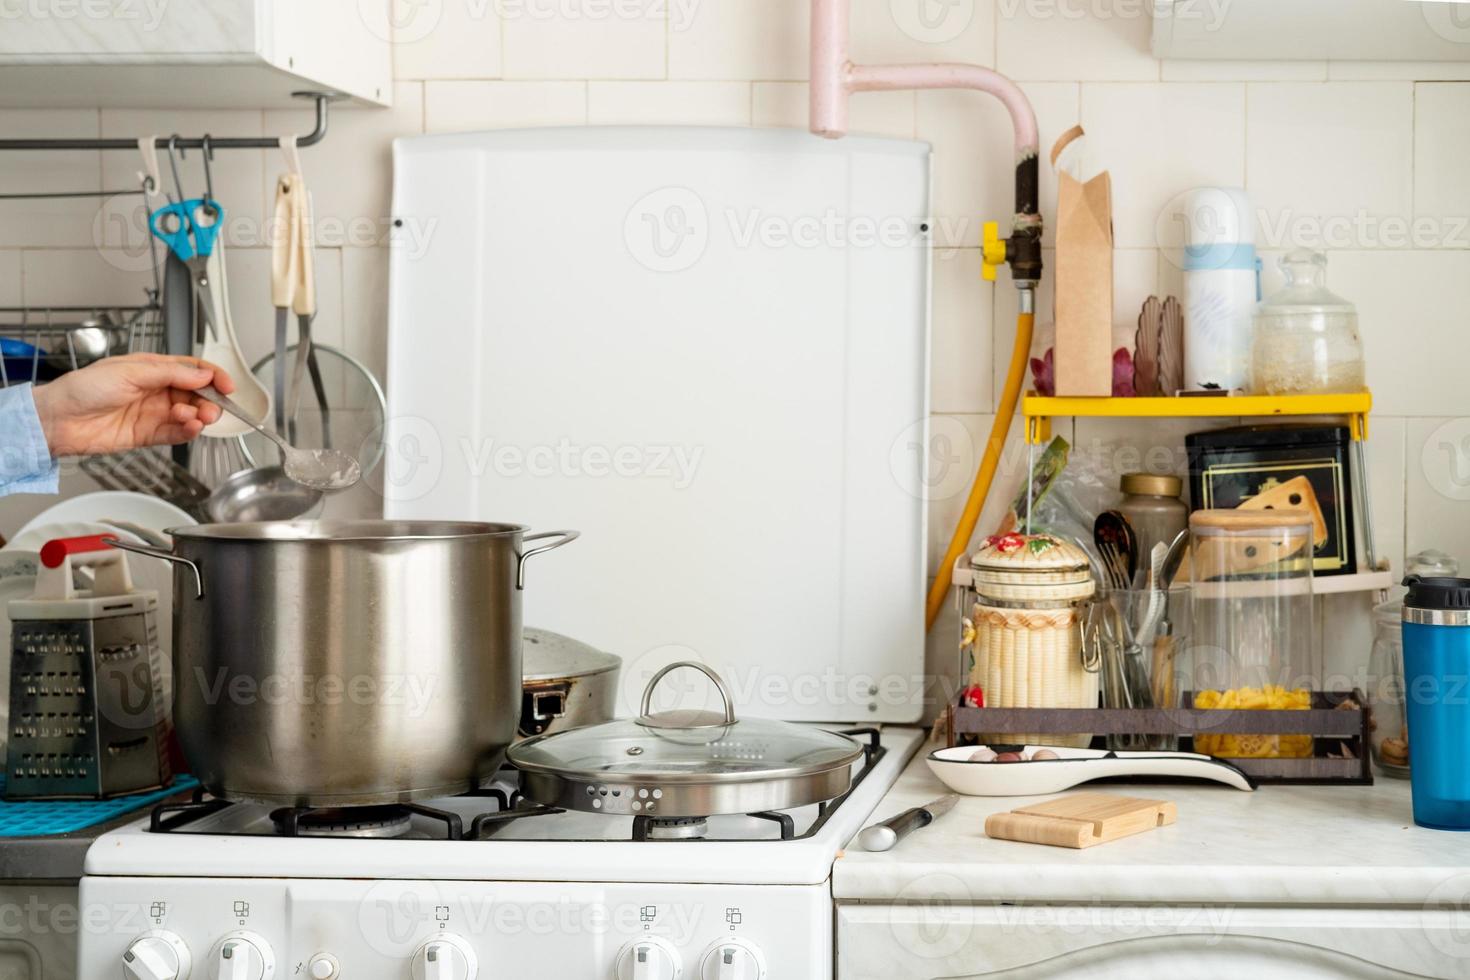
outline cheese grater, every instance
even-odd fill
[[[170,724],[157,633],[158,593],[133,589],[125,554],[109,546],[101,536],[50,540],[43,548],[33,597],[9,603],[11,651],[10,736],[7,764],[6,799],[104,798],[163,786],[171,777],[168,755]],[[76,568],[91,567],[95,581],[92,590],[77,590],[73,578]]]

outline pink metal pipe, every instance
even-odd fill
[[[971,89],[986,92],[1000,99],[1011,116],[1018,154],[1037,151],[1039,140],[1036,118],[1028,99],[1013,81],[990,69],[978,65],[942,63],[886,66],[856,66],[849,60],[850,0],[811,0],[812,12],[810,73],[811,131],[827,138],[839,138],[847,134],[848,102],[851,93],[865,91],[932,89]]]

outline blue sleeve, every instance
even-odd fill
[[[58,465],[51,455],[36,411],[31,384],[21,384],[0,390],[0,496],[17,493],[58,493]]]

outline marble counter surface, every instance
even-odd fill
[[[989,839],[982,830],[986,816],[1052,797],[962,798],[953,810],[884,853],[869,853],[852,843],[834,866],[833,892],[840,901],[1043,902],[1078,903],[1143,902],[1377,906],[1422,905],[1431,898],[1470,899],[1470,834],[1429,831],[1412,824],[1409,782],[1382,778],[1372,787],[1266,786],[1251,794],[1215,784],[1090,784],[1072,792],[1090,790],[1176,802],[1178,823],[1108,844],[1077,850]],[[883,819],[949,792],[925,765],[923,749],[880,804],[869,823]]]

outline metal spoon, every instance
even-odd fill
[[[289,479],[308,488],[326,491],[345,490],[359,482],[362,475],[361,466],[356,459],[338,450],[330,449],[303,450],[290,445],[281,435],[265,428],[257,422],[241,407],[209,385],[196,390],[197,394],[234,416],[244,421],[257,431],[277,444],[282,453],[282,468]]]

